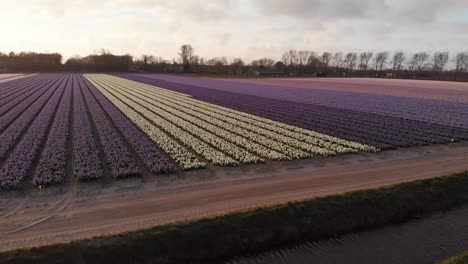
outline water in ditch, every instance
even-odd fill
[[[368,263],[393,264],[397,263],[406,264],[430,263],[456,255],[468,249],[468,206],[462,208],[454,209],[447,212],[435,214],[426,218],[412,221],[403,224],[362,232],[345,235],[339,237],[321,241],[300,244],[296,246],[265,252],[256,256],[238,257],[226,262],[225,264],[301,264],[319,263],[321,264],[332,263]]]

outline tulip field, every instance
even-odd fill
[[[266,84],[188,78],[175,76],[128,74],[90,74],[57,73],[32,75],[0,83],[0,190],[24,189],[29,186],[44,187],[62,183],[71,179],[78,181],[93,181],[106,178],[117,179],[141,176],[148,173],[155,177],[162,174],[176,174],[188,170],[260,164],[267,165],[271,162],[286,162],[290,160],[322,158],[343,155],[433,144],[445,144],[468,139],[468,108],[464,102],[323,90],[316,90],[288,93],[283,88],[272,85],[270,94]]]

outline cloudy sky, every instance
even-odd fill
[[[1,27],[0,52],[25,51],[60,52],[66,57],[78,54],[83,56],[105,47],[116,54],[130,53],[136,56],[146,53],[161,56],[170,59],[177,57],[177,50],[180,45],[190,43],[201,57],[225,56],[229,58],[240,57],[248,60],[264,57],[280,58],[283,51],[290,48],[312,50],[320,52],[327,50],[333,51],[394,50],[400,49],[407,52],[443,50],[451,51],[468,50],[468,0],[277,0],[98,0],[76,0],[72,1],[54,0],[11,0],[0,2],[0,23]]]

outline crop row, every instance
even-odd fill
[[[168,128],[179,128],[184,132],[188,132],[205,142],[231,156],[238,161],[246,163],[245,156],[247,152],[239,152],[242,148],[265,158],[272,159],[286,159],[310,157],[313,153],[326,156],[338,153],[354,152],[360,149],[375,152],[375,148],[354,142],[350,142],[311,131],[307,132],[303,129],[286,125],[280,126],[276,122],[268,120],[273,123],[268,124],[266,119],[259,121],[248,117],[239,115],[240,112],[227,109],[217,108],[218,106],[192,99],[186,95],[152,87],[146,87],[142,84],[133,82],[110,76],[96,75],[86,75],[112,102],[112,97],[134,108],[144,116],[184,143],[198,153],[211,161],[209,157],[192,147],[190,142],[184,142],[180,135],[172,133]],[[338,143],[344,144],[349,146],[343,146]]]
[[[3,115],[10,110],[14,109],[20,102],[31,97],[35,97],[36,94],[40,94],[43,89],[40,88],[48,88],[47,84],[53,81],[49,77],[48,81],[47,79],[43,81],[38,81],[37,84],[31,85],[31,87],[18,93],[19,94],[15,97],[8,96],[8,97],[2,100],[3,101],[0,105],[0,116]]]
[[[145,92],[159,96],[165,96],[164,100],[159,100],[160,104],[165,104],[165,100],[171,102],[173,107],[178,107],[184,111],[183,109],[190,109],[192,114],[196,114],[198,118],[203,116],[197,113],[200,113],[209,116],[208,120],[215,120],[221,127],[228,126],[233,126],[242,128],[254,132],[272,139],[281,142],[309,151],[315,154],[319,154],[325,156],[337,153],[355,152],[351,148],[338,145],[343,144],[354,147],[358,149],[370,151],[376,151],[372,148],[358,143],[347,142],[343,140],[333,139],[324,135],[315,134],[311,136],[310,132],[307,136],[301,133],[296,133],[299,131],[303,132],[303,129],[301,129],[276,122],[237,111],[185,97],[179,98],[171,98],[172,94],[167,94],[164,90],[141,86]],[[333,142],[322,140],[325,138]],[[158,100],[158,97],[154,97],[154,100]],[[246,132],[242,131],[243,135]]]
[[[181,97],[171,94],[163,93],[159,93],[152,94],[153,91],[143,89],[138,87],[138,83],[134,83],[126,88],[131,88],[135,95],[138,89],[139,99],[148,98],[152,100],[146,100],[146,104],[151,104],[162,109],[159,111],[167,111],[199,126],[206,130],[218,135],[249,150],[257,153],[269,159],[285,159],[311,157],[311,154],[306,153],[320,154],[325,156],[335,154],[334,152],[322,149],[281,135],[240,122],[223,117],[197,107],[196,102],[192,105],[182,103],[188,97]],[[112,83],[114,88],[120,85],[116,83]],[[272,153],[268,153],[269,149],[276,150]],[[277,156],[281,153],[283,157]],[[201,101],[197,103],[203,104]],[[298,150],[303,149],[304,151]]]
[[[40,149],[41,144],[46,136],[49,125],[53,119],[57,106],[59,103],[68,81],[68,78],[61,83],[57,89],[50,89],[53,93],[45,106],[36,117],[27,132],[3,165],[0,171],[0,189],[15,189],[19,188],[26,177],[33,162]]]
[[[30,105],[24,112],[16,114],[16,117],[13,123],[9,126],[5,125],[6,129],[0,134],[0,142],[3,142],[0,145],[0,160],[5,158],[5,156],[9,150],[13,147],[17,140],[22,134],[33,120],[35,119],[37,115],[46,104],[56,89],[63,83],[65,78],[63,76],[54,78],[54,85],[50,86],[39,98],[30,99],[34,102],[29,102],[29,99],[25,101]],[[9,112],[7,115],[0,117],[0,121],[4,121],[5,119],[10,118],[9,114],[13,112]],[[4,125],[1,122],[0,125]]]
[[[240,83],[231,81],[207,79],[208,78],[190,78],[178,76],[169,76],[145,75],[146,81],[155,81],[163,87],[171,83],[175,85],[180,89],[185,86],[204,88],[209,88],[213,94],[221,94],[219,92],[233,92],[253,97],[261,97],[269,99],[277,99],[283,101],[302,103],[309,105],[319,105],[361,112],[372,113],[385,116],[391,116],[398,119],[402,118],[417,121],[421,121],[440,124],[446,126],[468,128],[468,106],[466,103],[449,101],[376,94],[371,94],[343,91],[336,91],[324,89],[308,89],[289,87],[281,87],[274,85],[264,85],[249,83]],[[187,89],[194,91],[191,87]],[[185,92],[182,89],[177,91]],[[139,74],[136,78],[141,78]]]
[[[141,114],[146,118],[163,129],[167,133],[184,143],[187,146],[191,148],[200,155],[212,162],[213,164],[222,166],[237,165],[239,162],[226,155],[222,152],[215,149],[208,144],[177,126],[172,122],[166,120],[159,115],[151,111],[151,106],[145,107],[139,104],[138,103],[138,99],[133,100],[126,96],[120,94],[114,91],[110,88],[106,87],[109,93]],[[226,149],[232,145],[211,134],[192,126],[191,128],[198,130],[197,136],[205,139],[212,143],[233,153],[235,151]],[[188,127],[191,125],[180,119],[175,118],[172,120]],[[105,89],[98,84],[95,84],[98,88]],[[93,76],[88,76],[92,80]]]
[[[73,127],[74,131],[73,142],[74,176],[80,180],[90,180],[103,177],[103,170],[98,153],[98,149],[96,140],[93,135],[91,126],[84,100],[79,85],[77,78],[73,78]]]
[[[25,91],[29,90],[37,85],[37,84],[51,79],[46,75],[37,75],[27,78],[20,79],[14,84],[10,84],[9,89],[5,89],[1,91],[0,96],[0,106],[2,106],[13,98],[14,98],[20,95]]]
[[[201,113],[209,116],[211,120],[221,120],[225,123],[219,123],[224,126],[227,123],[241,127],[253,132],[266,136],[275,140],[278,140],[313,152],[320,153],[321,149],[316,147],[317,146],[337,153],[354,152],[353,149],[368,151],[376,151],[373,147],[332,137],[303,129],[245,113],[216,105],[207,103],[184,96],[178,96],[167,90],[132,82],[133,88],[138,87],[147,93],[157,95],[152,99],[157,100],[160,98],[158,102],[162,104],[173,103],[172,106],[177,107],[183,111],[188,109]],[[129,81],[119,80],[121,84]],[[331,154],[326,152],[323,155]],[[165,99],[161,99],[163,95]]]
[[[217,104],[259,116],[330,135],[371,145],[383,149],[401,146],[405,147],[410,146],[437,143],[445,143],[460,139],[465,139],[467,135],[465,129],[412,120],[350,110],[281,100],[203,88],[195,86],[177,84],[169,82],[157,82],[161,86],[168,89],[187,93],[200,100]],[[155,85],[155,81],[146,78],[132,77],[132,79]]]
[[[151,101],[146,101],[142,97],[130,92],[130,94],[135,95],[135,98],[145,101],[145,105],[152,105],[154,111],[160,114],[167,116],[172,117],[171,114],[206,130],[234,144],[238,144],[244,146],[246,150],[254,152],[261,156],[272,159],[277,160],[283,160],[290,159],[288,156],[275,151],[269,149],[261,145],[254,142],[249,141],[245,138],[233,133],[227,131],[218,127],[213,126],[210,124],[200,119],[196,120],[189,116],[184,114],[176,109],[166,107],[161,104],[157,100]],[[105,81],[101,80],[101,83],[107,83],[107,87],[112,87],[120,91],[120,93],[125,94],[125,90],[119,89],[120,84],[110,84]],[[263,160],[257,158],[252,162],[260,162]],[[248,163],[251,161],[243,159],[239,159],[243,162]],[[148,95],[147,98],[156,99],[149,95]],[[154,104],[154,102],[158,102],[158,104]]]
[[[111,173],[115,177],[128,177],[141,175],[134,160],[130,154],[110,120],[105,115],[105,114],[89,91],[87,86],[80,77],[78,80],[78,84],[87,104],[92,121],[96,129],[107,163]]]
[[[45,82],[38,82],[38,84],[29,89],[29,90],[22,93],[13,98],[6,98],[6,102],[0,106],[0,117],[9,111],[19,112],[15,109],[20,107],[20,103],[25,100],[33,98],[37,98],[37,96],[44,92],[49,86],[49,84],[53,82],[54,78],[48,78],[50,79],[43,81]]]
[[[33,75],[25,78],[16,79],[8,82],[0,83],[0,99],[4,99],[4,95],[12,93],[25,88],[23,87],[29,84],[34,83],[35,80],[43,78],[45,76],[37,75]]]
[[[67,172],[65,171],[68,156],[67,149],[69,143],[71,131],[70,130],[72,96],[72,77],[69,77],[62,99],[59,105],[46,142],[42,152],[34,175],[33,182],[36,186],[40,185],[45,186],[59,183],[63,181]]]
[[[153,141],[184,169],[193,169],[205,167],[205,163],[198,160],[195,155],[194,155],[184,147],[172,139],[164,132],[156,126],[154,125],[139,113],[112,94],[110,93],[102,86],[94,80],[94,76],[90,75],[86,75],[90,82],[116,107],[130,120],[149,136]]]
[[[144,133],[140,130],[126,117],[108,100],[89,83],[87,86],[91,93],[95,98],[125,138],[127,142],[129,142],[132,148],[137,154],[149,170],[154,173],[168,173],[173,172],[177,169],[168,158],[146,137]],[[83,82],[88,83],[87,79],[80,75],[79,78],[81,78]]]

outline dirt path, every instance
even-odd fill
[[[448,146],[432,146],[383,152],[375,154],[368,153],[323,159],[304,160],[295,162],[282,162],[246,167],[228,169],[202,170],[160,179],[151,182],[135,180],[124,181],[109,187],[103,187],[99,184],[77,184],[76,189],[69,190],[70,186],[63,186],[40,191],[30,191],[26,194],[18,193],[4,193],[0,195],[0,250],[42,245],[117,233],[151,227],[157,225],[221,214],[268,205],[361,189],[382,186],[412,180],[444,175],[468,169],[468,143],[459,143]]]

